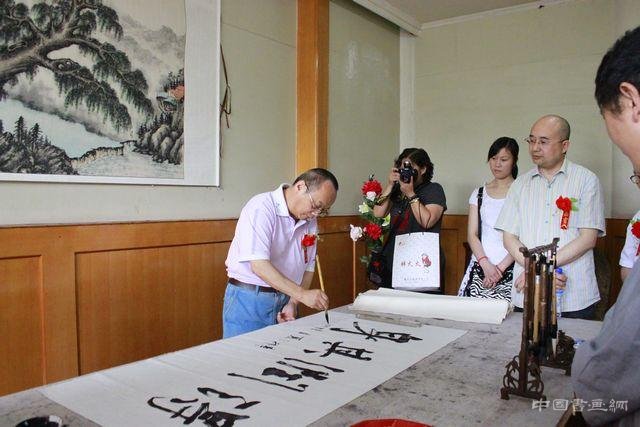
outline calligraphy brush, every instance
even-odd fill
[[[322,272],[318,254],[317,256],[316,254],[316,263],[318,268],[318,272],[321,290],[326,293],[325,290]],[[325,319],[327,323],[328,325],[329,323],[328,310],[325,310]]]

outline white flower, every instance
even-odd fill
[[[389,225],[390,223],[390,214],[387,214],[384,218],[384,220],[382,224],[382,227],[385,227]]]
[[[369,207],[366,203],[362,203],[362,204],[358,206],[358,209],[361,214],[364,214],[370,212],[370,208]]]
[[[368,191],[365,196],[368,200],[373,201],[375,201],[376,195],[377,194],[373,191]]]
[[[351,239],[355,242],[363,236],[363,230],[361,227],[350,224],[351,229],[350,231],[350,235]]]

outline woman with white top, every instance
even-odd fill
[[[472,193],[469,200],[469,209],[467,238],[473,254],[462,281],[459,292],[459,296],[466,296],[510,300],[513,277],[513,264],[514,260],[503,246],[502,232],[493,228],[504,203],[505,198],[511,184],[517,176],[518,172],[517,164],[519,148],[515,139],[507,137],[499,137],[490,147],[487,160],[494,179],[480,188],[476,188]]]

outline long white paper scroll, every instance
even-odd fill
[[[353,310],[380,313],[386,313],[428,318],[438,318],[458,321],[499,324],[503,321],[508,312],[509,306],[508,302],[499,300],[441,295],[422,294],[414,292],[386,289],[382,288],[377,290],[372,290],[359,295],[352,306]]]
[[[42,388],[46,397],[103,426],[161,426],[204,425],[208,419],[211,425],[260,426],[304,426],[345,404],[424,358],[435,351],[463,335],[466,331],[429,326],[409,327],[357,319],[353,314],[330,312],[331,325],[326,325],[323,313],[318,314],[289,323],[266,328],[255,332],[91,374]]]

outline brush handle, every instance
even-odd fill
[[[325,292],[323,277],[320,263],[318,255],[316,255],[316,262],[318,270],[319,279],[320,283],[320,287],[323,292]],[[328,310],[325,310],[325,319],[327,323],[328,325],[329,323]]]
[[[323,292],[325,292],[325,290],[322,272],[320,261],[318,255],[316,255],[316,262],[318,270],[319,279],[320,283],[320,287]]]

